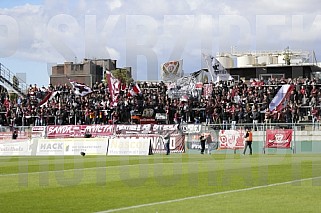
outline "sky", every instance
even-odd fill
[[[15,73],[26,73],[26,80],[27,84],[48,85],[52,65],[64,63],[65,61],[80,62],[85,58],[93,59],[108,58],[117,60],[117,67],[132,67],[134,80],[159,80],[160,65],[168,61],[183,59],[183,68],[185,73],[190,73],[205,67],[202,58],[202,53],[215,55],[219,52],[242,51],[259,51],[276,50],[281,51],[288,47],[293,50],[315,51],[317,60],[321,60],[321,8],[318,0],[260,0],[256,1],[248,0],[237,1],[233,0],[162,0],[25,0],[0,0],[0,63]]]

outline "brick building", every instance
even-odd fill
[[[104,78],[104,71],[110,71],[118,69],[116,65],[117,60],[107,59],[85,59],[80,63],[66,62],[63,64],[59,64],[52,67],[52,73],[50,76],[50,84],[55,85],[69,83],[69,79],[91,86],[96,82],[101,82]],[[131,67],[123,69],[127,69],[130,74],[131,72]]]

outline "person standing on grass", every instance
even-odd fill
[[[163,139],[165,144],[166,151],[166,155],[169,155],[170,153],[170,135],[168,132],[164,137],[163,135]]]
[[[252,133],[250,129],[248,128],[246,128],[246,133],[244,139],[245,137],[245,145],[243,153],[244,156],[245,154],[247,149],[247,145],[249,147],[250,151],[250,155],[252,155]]]
[[[203,132],[201,136],[200,136],[201,150],[201,154],[204,154],[205,148],[206,138]]]

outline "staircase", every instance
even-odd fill
[[[12,72],[2,64],[0,62],[0,84],[8,90],[11,90],[15,93],[21,96],[23,96],[25,97],[27,93],[27,84],[23,80],[18,77]]]

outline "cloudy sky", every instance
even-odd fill
[[[27,83],[47,86],[49,82],[50,68],[53,64],[62,63],[66,61],[80,62],[84,58],[109,58],[116,59],[119,67],[131,66],[134,70],[134,78],[138,80],[154,80],[159,78],[159,70],[160,64],[170,60],[184,59],[183,69],[185,73],[191,73],[205,66],[200,53],[208,53],[214,55],[218,52],[228,52],[233,48],[238,51],[282,50],[289,46],[293,50],[315,51],[317,59],[321,60],[320,42],[321,38],[321,8],[318,0],[266,0],[256,1],[244,0],[240,1],[230,0],[223,1],[203,0],[94,0],[0,0],[0,62],[16,73],[27,73]]]

